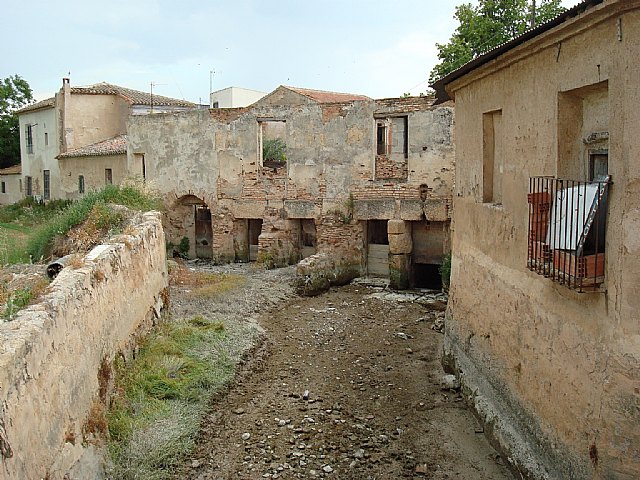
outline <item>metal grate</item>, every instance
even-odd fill
[[[528,196],[529,212],[528,247],[527,268],[579,292],[600,291],[605,278],[606,219],[608,196],[609,176],[600,181],[586,182],[558,179],[550,177],[531,177]]]

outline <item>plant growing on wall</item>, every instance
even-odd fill
[[[441,278],[443,290],[448,291],[450,285],[451,263],[451,254],[449,253],[443,258],[443,262],[439,267],[439,271]]]
[[[282,139],[278,138],[268,139],[263,140],[263,147],[262,151],[263,159],[263,163],[282,164],[286,163],[287,159],[286,154],[286,143]]]

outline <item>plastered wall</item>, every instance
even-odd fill
[[[108,244],[99,246],[89,253],[79,268],[65,268],[51,284],[41,302],[20,312],[14,320],[0,325],[0,452],[1,458],[0,479],[76,479],[93,478],[100,473],[100,450],[102,446],[98,424],[106,402],[106,393],[111,375],[110,365],[117,354],[126,354],[135,345],[137,335],[150,326],[161,310],[167,281],[164,241],[159,212],[145,213],[129,234],[116,237]]]
[[[487,429],[507,452],[518,469],[534,478],[605,478],[628,479],[640,477],[640,301],[640,243],[636,240],[640,226],[640,145],[632,127],[640,122],[638,68],[634,60],[640,48],[640,2],[609,1],[508,53],[450,85],[456,104],[456,194],[454,200],[452,286],[446,326],[445,353],[467,384],[467,392],[488,425]],[[527,270],[528,192],[529,176],[550,175],[584,181],[585,168],[565,168],[580,165],[590,130],[608,131],[609,172],[613,182],[609,191],[606,255],[606,279],[601,292],[580,294]],[[502,153],[501,203],[483,203],[483,115],[500,110],[503,124],[496,140]],[[581,96],[579,113],[563,110],[563,92],[578,92]],[[577,131],[575,141],[561,137],[569,131]]]

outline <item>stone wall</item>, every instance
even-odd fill
[[[2,460],[0,479],[74,479],[95,478],[100,472],[101,435],[105,427],[103,416],[111,377],[111,365],[116,355],[125,354],[137,343],[137,336],[154,322],[164,304],[167,284],[164,237],[159,213],[151,212],[143,215],[131,235],[121,235],[91,251],[77,268],[66,267],[51,284],[41,302],[20,312],[14,321],[0,325],[0,453]]]

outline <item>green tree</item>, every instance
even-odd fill
[[[429,80],[431,84],[478,56],[501,44],[506,42],[523,33],[532,26],[532,18],[536,25],[547,21],[557,16],[565,10],[561,4],[561,0],[540,0],[536,1],[522,0],[480,0],[478,6],[467,3],[456,7],[454,18],[460,23],[447,44],[437,44],[439,62],[431,71]]]
[[[0,169],[20,163],[20,148],[19,125],[18,117],[15,111],[33,102],[32,90],[27,82],[18,75],[14,75],[0,80]]]

